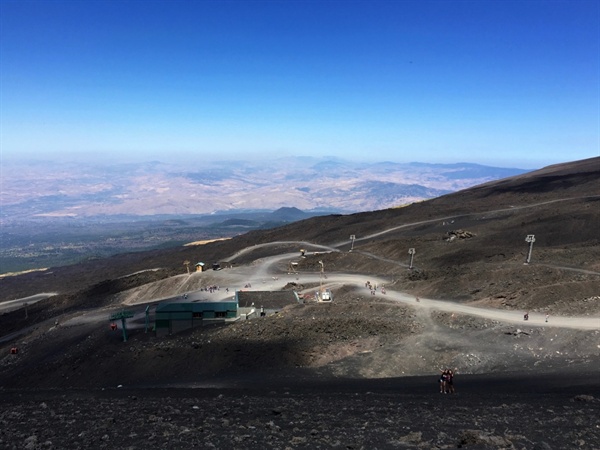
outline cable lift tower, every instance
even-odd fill
[[[413,262],[414,256],[416,253],[416,252],[415,248],[409,248],[408,253],[410,256],[409,269],[412,270],[413,268]]]
[[[529,243],[529,248],[528,253],[525,264],[529,264],[531,259],[532,252],[533,246],[534,241],[535,243],[535,235],[531,234],[532,235],[527,235],[525,241]]]
[[[317,301],[320,302],[331,302],[332,298],[330,290],[326,289],[323,288],[323,284],[324,280],[326,277],[324,270],[324,264],[322,260],[319,260],[318,263],[319,263],[321,267],[320,272],[320,285],[319,292],[317,297]]]
[[[113,323],[111,323],[111,329],[116,331],[117,327],[115,321],[120,319],[122,323],[123,342],[127,342],[127,338],[126,321],[127,318],[131,318],[135,315],[130,311],[124,310],[119,312],[114,313],[109,316],[109,321]]]
[[[298,262],[291,261],[288,266],[288,274],[298,274]]]

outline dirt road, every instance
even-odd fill
[[[35,303],[50,297],[57,295],[57,293],[40,293],[40,294],[18,299],[6,301],[0,303],[0,313],[5,313],[16,310]]]
[[[354,286],[360,295],[372,295],[370,289],[365,287],[365,280],[369,280],[373,285],[386,286],[390,284],[391,280],[381,277],[375,277],[370,274],[361,275],[340,273],[326,273],[327,278],[322,281],[320,272],[289,275],[277,270],[277,265],[297,259],[297,253],[287,253],[262,259],[258,265],[238,267],[234,270],[226,270],[217,272],[222,285],[226,286],[239,285],[243,283],[250,283],[255,290],[280,290],[290,281],[298,281],[304,284],[317,284],[324,280],[324,287],[331,288],[343,285]],[[376,290],[376,296],[384,296],[388,299],[409,304],[415,308],[432,309],[453,313],[470,315],[511,324],[524,323],[523,312],[519,311],[506,311],[490,308],[475,307],[445,300],[421,298],[418,303],[414,296],[386,288],[386,293],[382,294],[381,289]],[[547,323],[545,314],[530,314],[529,320],[525,323],[529,326],[559,327],[584,330],[595,330],[600,329],[600,317],[571,317],[557,316],[549,317]],[[229,258],[230,261],[241,254],[263,247],[283,244],[284,242],[273,242],[268,244],[261,244],[245,249]],[[296,244],[315,247],[315,244],[304,242],[296,242]],[[330,247],[329,251],[338,251]],[[313,291],[315,287],[307,291]]]

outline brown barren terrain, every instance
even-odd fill
[[[309,219],[283,227],[196,246],[125,255],[0,279],[0,297],[4,302],[46,292],[59,292],[54,296],[1,316],[0,395],[0,443],[7,448],[360,448],[490,448],[525,449],[600,448],[600,157],[551,167],[402,208]],[[262,318],[206,326],[159,339],[144,327],[145,306],[186,293],[208,300],[227,299],[250,282],[253,290],[296,289],[307,302],[289,305]],[[109,328],[108,314],[125,307],[135,312],[127,342]],[[456,368],[456,394],[440,394],[437,382],[440,368]],[[228,262],[227,269],[188,275],[183,261]],[[312,296],[322,283],[334,293],[333,303],[315,303]],[[526,235],[535,235],[530,264],[524,264],[529,253]],[[288,274],[291,260],[298,262],[298,274]],[[410,267],[409,248],[416,250]],[[220,286],[213,294],[203,287]],[[365,283],[378,284],[373,293]],[[308,251],[301,259],[300,247]]]

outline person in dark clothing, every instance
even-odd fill
[[[453,384],[454,371],[450,369],[447,369],[447,374],[446,385],[447,393],[453,394],[455,392]]]

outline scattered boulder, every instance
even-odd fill
[[[535,443],[531,450],[552,450],[552,447],[547,443],[543,441],[542,441]]]
[[[490,433],[480,430],[463,430],[459,436],[459,441],[457,445],[458,448],[475,445],[481,448],[506,449],[513,449],[514,447],[511,441],[503,437],[494,435]]]
[[[510,335],[517,336],[524,335],[528,336],[531,334],[517,328],[516,330],[506,331],[505,334]]]
[[[457,230],[453,230],[446,232],[447,236],[446,240],[450,242],[454,241],[456,239],[468,239],[476,236],[475,234],[469,231],[459,229]]]
[[[600,400],[590,395],[576,395],[572,400],[572,401],[577,402],[592,403],[599,402]]]

